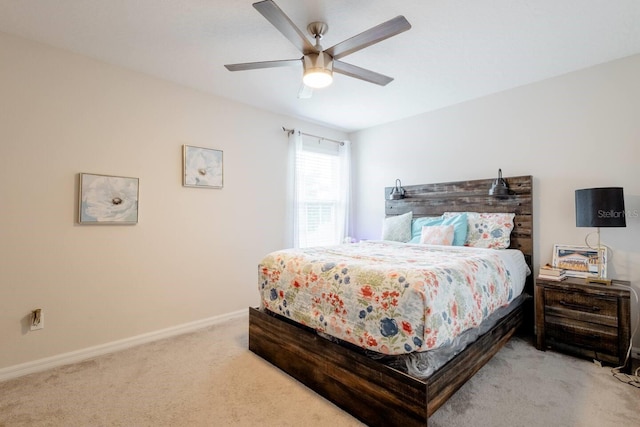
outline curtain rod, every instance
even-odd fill
[[[344,141],[341,141],[323,137],[321,136],[311,134],[298,131],[299,134],[311,137],[318,138],[322,141],[328,141],[336,143],[342,146],[344,145]],[[283,125],[282,130],[286,132],[290,135],[295,132],[295,129],[286,129]]]

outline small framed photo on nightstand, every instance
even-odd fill
[[[598,248],[593,248],[586,246],[582,246],[554,244],[553,259],[552,263],[553,267],[560,268],[566,270],[566,276],[573,277],[586,278],[592,276],[598,276],[599,260],[602,260],[603,278],[607,278],[607,247],[600,247],[600,258],[598,255]]]

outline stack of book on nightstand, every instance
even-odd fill
[[[561,281],[567,279],[566,272],[564,269],[553,267],[548,264],[540,267],[539,272],[538,278],[548,280]]]

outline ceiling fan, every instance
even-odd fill
[[[298,97],[309,97],[311,93],[310,88],[322,88],[331,84],[333,79],[333,72],[338,73],[379,85],[384,86],[391,82],[393,78],[359,67],[343,62],[340,59],[348,55],[410,29],[411,25],[404,16],[398,16],[339,43],[327,49],[323,49],[319,41],[329,28],[325,22],[313,22],[308,25],[307,29],[315,40],[315,45],[311,43],[303,33],[277,5],[273,0],[265,0],[253,4],[254,8],[261,14],[301,51],[304,56],[296,59],[230,64],[224,65],[229,71],[236,71],[303,65],[303,84]]]

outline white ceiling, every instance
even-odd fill
[[[277,4],[304,33],[309,22],[321,20],[328,23],[330,29],[321,42],[328,47],[398,15],[404,15],[413,26],[410,30],[344,58],[344,61],[396,78],[390,85],[382,87],[337,74],[332,85],[325,89],[315,91],[311,99],[297,99],[301,80],[301,68],[279,68],[234,72],[224,69],[223,64],[298,58],[302,56],[291,43],[251,6],[251,0],[0,0],[0,31],[25,37],[278,113],[302,118],[347,131],[357,130],[421,113],[630,55],[640,53],[640,0],[415,0],[399,1],[377,0],[276,0]]]

